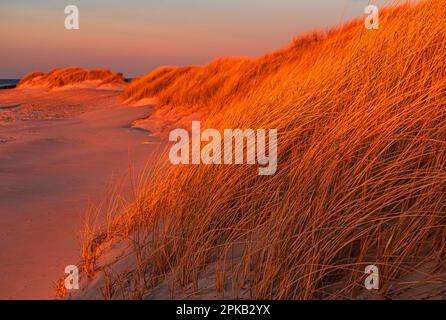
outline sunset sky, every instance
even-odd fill
[[[283,47],[296,35],[302,32],[335,25],[352,17],[363,15],[364,8],[370,2],[378,4],[385,1],[353,0],[206,0],[114,0],[102,1],[72,0],[68,1],[54,0],[2,0],[0,4],[0,78],[18,78],[33,70],[47,71],[52,68],[69,66],[94,67],[104,67],[121,72],[129,78],[143,74],[160,65],[177,65],[204,64],[219,56],[256,56]],[[64,25],[64,7],[71,4],[78,5],[80,12],[80,30],[65,30]]]

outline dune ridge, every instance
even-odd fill
[[[123,86],[126,84],[122,73],[116,73],[106,69],[85,69],[78,67],[70,67],[66,68],[60,68],[54,69],[45,74],[45,73],[38,71],[33,71],[20,80],[16,88],[31,87],[35,87],[58,88],[70,85],[77,85],[88,82],[99,87],[110,86]]]
[[[132,203],[122,202],[118,193],[90,212],[83,233],[83,274],[94,280],[77,297],[94,296],[94,290],[102,298],[124,298],[133,299],[214,297],[266,299],[340,299],[363,298],[391,299],[406,298],[433,299],[444,298],[446,281],[446,29],[446,2],[439,0],[433,0],[387,8],[380,13],[380,30],[366,30],[361,19],[327,32],[317,32],[297,38],[289,47],[257,59],[220,59],[204,67],[164,67],[134,81],[122,94],[123,100],[134,101],[155,96],[159,102],[157,108],[183,112],[203,111],[202,128],[277,128],[279,137],[278,172],[272,177],[259,177],[254,166],[201,165],[170,166],[164,153],[156,167],[135,183],[135,199]],[[369,291],[364,288],[364,270],[367,265],[378,266],[380,274],[380,290]],[[124,255],[106,259],[119,244],[127,244]]]

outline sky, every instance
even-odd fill
[[[19,78],[34,70],[46,72],[57,67],[78,66],[87,68],[104,67],[123,74],[129,78],[142,75],[162,65],[203,65],[220,56],[258,56],[285,46],[299,33],[335,26],[351,18],[364,16],[364,9],[369,2],[380,4],[386,1],[352,0],[169,0],[38,0],[0,0],[0,78]],[[64,9],[68,5],[76,5],[79,9],[80,30],[67,30],[64,25],[65,17]]]

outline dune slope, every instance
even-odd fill
[[[85,69],[77,67],[72,67],[68,68],[60,68],[52,70],[46,74],[38,71],[34,71],[25,76],[17,85],[18,88],[24,87],[35,86],[40,87],[55,88],[84,83],[88,81],[100,87],[103,86],[121,85],[121,86],[125,85],[125,79],[121,73],[117,73],[104,69]]]
[[[274,176],[258,176],[256,166],[203,165],[169,166],[166,158],[160,159],[159,168],[142,180],[133,203],[122,207],[115,218],[110,218],[106,232],[86,228],[83,256],[84,272],[104,277],[97,284],[105,298],[204,297],[207,291],[216,296],[262,299],[320,299],[374,297],[379,298],[436,298],[445,296],[446,220],[446,22],[446,2],[434,0],[389,8],[381,13],[379,30],[366,30],[361,19],[327,32],[318,32],[297,38],[289,47],[257,59],[221,59],[203,67],[162,68],[134,81],[122,94],[123,99],[133,101],[151,97],[158,98],[158,108],[175,112],[202,112],[203,128],[277,128],[279,136],[278,171]],[[129,241],[126,269],[113,260],[105,265],[98,262],[105,246]],[[380,289],[372,292],[364,289],[364,270],[367,265],[378,266],[380,274]],[[105,208],[96,213],[112,216]],[[88,295],[91,286],[83,293]]]

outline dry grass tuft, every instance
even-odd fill
[[[255,166],[214,166],[198,165],[168,167],[166,158],[137,190],[134,203],[123,210],[118,222],[131,232],[146,234],[135,242],[138,258],[132,279],[144,285],[146,297],[163,283],[170,283],[171,297],[177,297],[189,287],[194,294],[203,292],[201,278],[211,267],[215,276],[214,291],[229,297],[248,297],[256,299],[324,299],[360,297],[363,293],[364,267],[372,263],[379,267],[381,275],[379,296],[385,298],[416,297],[406,286],[414,275],[419,275],[417,283],[427,290],[434,279],[445,282],[446,236],[446,19],[446,1],[432,0],[415,5],[408,4],[385,10],[381,15],[381,25],[378,31],[367,31],[360,20],[329,32],[311,34],[297,39],[287,49],[256,59],[220,59],[205,67],[161,68],[133,82],[121,96],[128,101],[157,96],[161,108],[188,107],[206,109],[206,128],[277,128],[279,133],[278,172],[273,176],[258,176]]]

